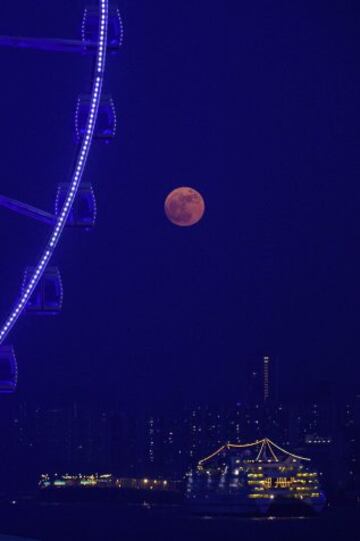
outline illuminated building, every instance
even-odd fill
[[[266,355],[263,358],[263,398],[265,404],[269,399],[270,397],[270,357]]]
[[[40,490],[40,498],[45,501],[62,502],[91,501],[113,501],[133,503],[179,503],[182,499],[182,482],[159,478],[156,479],[147,477],[141,478],[132,478],[116,477],[111,474],[75,474],[53,475],[45,474],[41,475],[38,485]]]
[[[175,481],[160,479],[140,478],[118,478],[109,473],[103,474],[95,473],[93,474],[68,474],[60,475],[56,474],[52,475],[46,474],[42,474],[39,481],[39,485],[40,489],[59,488],[83,488],[81,487],[114,488],[118,489],[125,488],[129,488],[139,490],[174,490],[178,487]]]

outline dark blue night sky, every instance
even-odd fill
[[[16,347],[20,371],[18,392],[26,396],[113,397],[127,404],[145,406],[151,402],[242,400],[248,372],[266,352],[278,359],[280,370],[280,395],[316,393],[325,387],[344,397],[359,379],[358,355],[359,277],[360,65],[360,6],[356,1],[236,2],[204,0],[125,0],[119,3],[125,23],[126,41],[119,58],[110,59],[105,91],[113,93],[118,113],[118,138],[109,146],[94,146],[85,179],[94,183],[98,202],[98,223],[93,234],[66,232],[54,260],[62,271],[65,290],[64,310],[59,319],[22,319],[11,338]],[[26,51],[0,50],[2,73],[0,109],[2,170],[0,192],[51,210],[58,183],[68,180],[75,153],[73,122],[76,96],[89,90],[91,64],[87,58]],[[83,1],[1,1],[0,34],[76,37],[79,33]],[[48,235],[47,226],[34,224],[1,210],[0,315],[4,317],[16,296],[25,266],[35,262]],[[208,207],[203,221],[192,228],[178,228],[168,222],[163,212],[163,200],[174,187],[186,184],[200,190]]]

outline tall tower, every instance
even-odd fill
[[[263,398],[265,404],[269,399],[270,397],[270,357],[266,354],[263,358]]]

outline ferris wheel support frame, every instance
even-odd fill
[[[34,268],[33,272],[28,284],[5,321],[0,328],[0,346],[6,339],[25,309],[27,304],[35,290],[47,267],[55,250],[70,214],[73,205],[82,179],[93,138],[102,93],[103,81],[105,71],[107,51],[107,43],[109,8],[109,0],[99,0],[99,30],[95,61],[95,68],[94,72],[91,96],[91,100],[85,133],[78,153],[66,198],[62,207],[57,217],[54,227],[40,259],[38,263]]]
[[[46,51],[66,52],[73,53],[96,54],[97,48],[97,43],[90,40],[75,40],[56,38],[34,38],[22,37],[0,36],[0,47],[19,48]],[[111,52],[117,52],[119,46],[108,44],[106,49]]]
[[[16,213],[47,224],[54,225],[56,222],[56,216],[50,213],[37,208],[33,206],[28,204],[0,194],[0,206],[5,208]]]

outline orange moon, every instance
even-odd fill
[[[184,227],[193,225],[200,221],[203,216],[205,209],[205,205],[204,200],[200,193],[189,187],[180,187],[173,190],[167,197],[165,201],[164,208],[166,216],[173,224]]]

